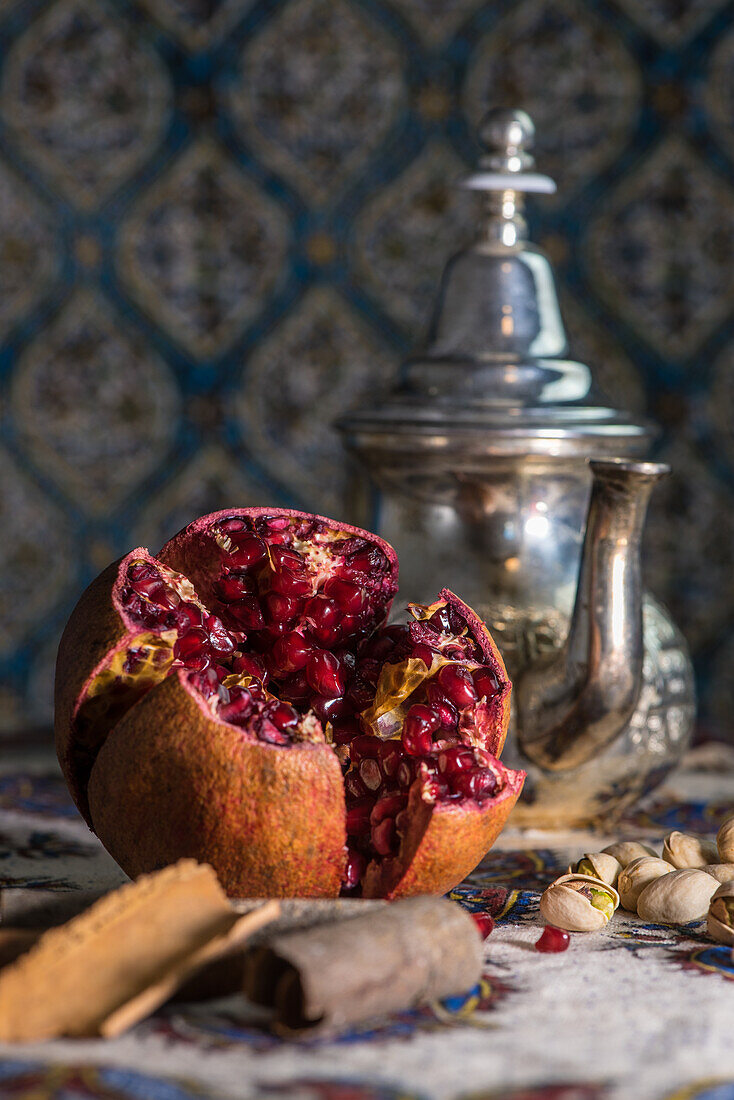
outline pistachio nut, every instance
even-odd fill
[[[612,844],[603,849],[601,853],[611,855],[615,857],[623,868],[637,858],[652,856],[657,856],[657,853],[650,847],[638,841],[621,841]]]
[[[734,863],[717,863],[713,864],[708,864],[701,869],[713,877],[720,883],[726,883],[734,881]]]
[[[729,862],[734,863],[734,814],[728,817],[723,823],[718,831],[717,838],[718,855],[721,861],[725,863]]]
[[[569,868],[569,873],[574,873],[588,875],[616,887],[621,867],[619,861],[613,856],[604,852],[597,853],[586,853],[576,864]]]
[[[656,857],[645,856],[634,860],[621,871],[617,884],[622,907],[631,912],[636,912],[639,895],[648,884],[661,876],[672,872],[674,868],[667,862]]]
[[[729,945],[734,946],[734,880],[723,884],[718,888],[711,899],[707,921],[708,932],[711,937],[719,942]]]
[[[715,844],[692,835],[674,831],[665,838],[663,848],[663,858],[677,869],[692,868],[702,868],[717,861],[718,857],[717,849]]]
[[[595,877],[583,874],[572,873],[561,876],[544,891],[540,903],[540,913],[549,924],[570,931],[598,931],[606,925],[619,904],[619,896],[613,886]]]
[[[711,898],[718,887],[718,881],[700,869],[692,868],[676,869],[652,881],[642,890],[638,898],[637,907],[638,915],[648,921],[665,924],[686,924],[693,921],[702,920],[706,917]]]

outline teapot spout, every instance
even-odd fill
[[[571,769],[589,761],[623,731],[633,714],[641,688],[643,659],[641,539],[650,495],[656,482],[670,471],[664,464],[612,460],[591,460],[593,483],[574,611],[566,643],[545,664],[528,669],[517,686],[519,740],[526,757],[541,767],[552,770]]]

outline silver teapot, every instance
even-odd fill
[[[339,423],[347,445],[366,463],[380,490],[379,531],[400,553],[402,597],[429,603],[441,586],[449,586],[475,607],[488,623],[515,684],[512,722],[504,760],[529,772],[524,793],[511,821],[522,826],[553,827],[607,821],[659,784],[689,744],[695,715],[694,680],[686,643],[662,606],[642,588],[641,540],[649,496],[668,467],[644,460],[656,431],[607,405],[585,364],[567,359],[567,342],[550,261],[527,238],[523,195],[554,192],[554,182],[533,170],[533,123],[524,112],[495,110],[484,119],[480,135],[487,154],[462,185],[485,196],[477,240],[448,260],[424,351],[404,363],[394,390],[375,406],[355,412]]]

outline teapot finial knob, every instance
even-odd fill
[[[535,128],[532,120],[526,112],[519,109],[493,108],[486,113],[479,126],[479,140],[487,151],[480,161],[480,166],[487,170],[497,172],[525,172],[535,165],[534,157],[527,151],[534,146]]]

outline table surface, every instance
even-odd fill
[[[656,841],[673,828],[711,834],[734,805],[734,753],[721,746],[704,746],[641,808],[628,816],[612,835],[506,831],[484,862],[453,895],[468,908],[489,910],[498,922],[487,942],[482,982],[468,997],[387,1020],[381,1027],[335,1040],[285,1043],[252,1026],[236,1000],[166,1008],[118,1040],[62,1041],[13,1047],[0,1044],[0,1096],[39,1100],[192,1100],[203,1097],[243,1098],[296,1097],[305,1100],[406,1100],[411,1097],[503,1100],[734,1100],[734,964],[730,950],[707,940],[703,924],[672,930],[617,913],[605,932],[573,935],[568,952],[544,956],[533,949],[540,932],[539,893],[570,861],[621,836]],[[66,889],[117,885],[125,878],[81,821],[48,757],[18,756],[0,768],[0,884]]]

